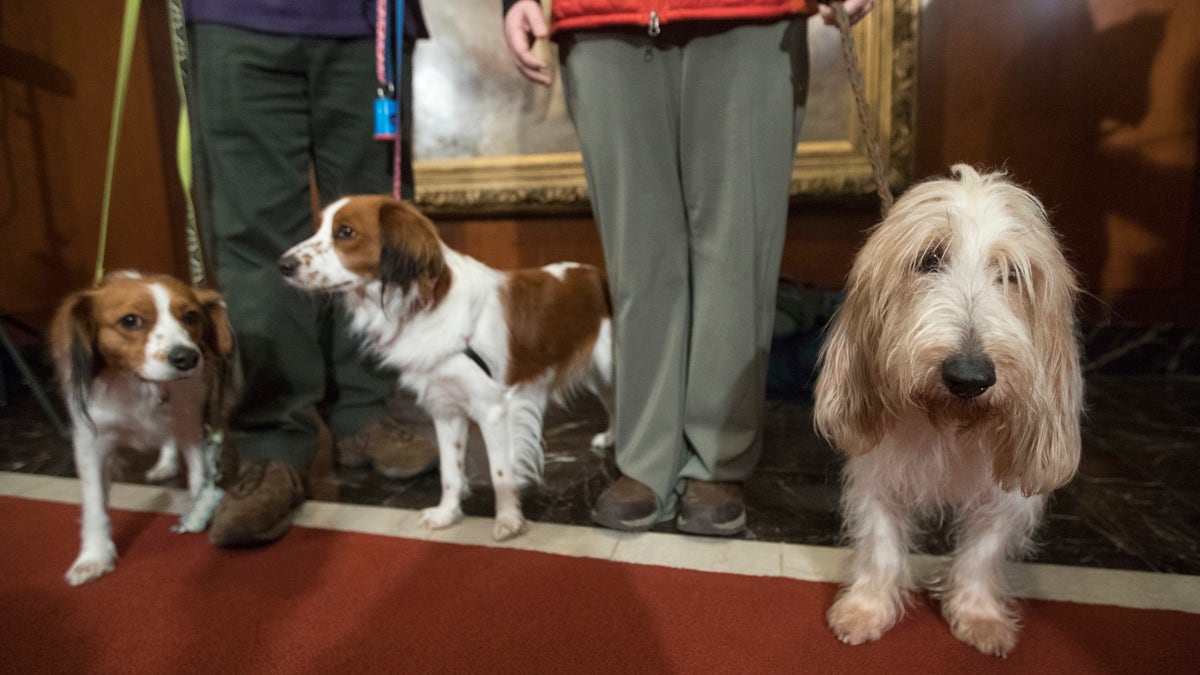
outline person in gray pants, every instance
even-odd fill
[[[673,518],[679,531],[728,537],[746,530],[743,486],[761,455],[765,381],[795,148],[804,115],[808,81],[807,14],[815,5],[785,0],[751,0],[741,3],[674,2],[666,18],[652,11],[640,18],[642,3],[615,0],[603,4],[556,0],[552,6],[552,37],[557,41],[566,101],[581,144],[589,194],[603,244],[613,304],[616,397],[614,416],[615,458],[621,477],[598,497],[591,514],[595,523],[633,532]],[[506,0],[505,35],[518,69],[533,81],[548,85],[551,72],[530,48],[530,39],[550,36],[537,0]],[[855,21],[870,10],[870,0],[849,0],[846,8]]]

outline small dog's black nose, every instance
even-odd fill
[[[283,276],[290,277],[296,272],[300,264],[300,260],[295,256],[284,256],[278,261],[279,269]]]
[[[960,354],[948,358],[942,363],[941,374],[943,381],[949,390],[956,396],[963,399],[971,399],[981,395],[996,382],[995,369],[992,360],[985,355],[973,354]]]
[[[172,348],[167,355],[167,360],[171,366],[180,371],[189,371],[195,367],[199,361],[200,355],[196,349],[184,346],[178,346]]]

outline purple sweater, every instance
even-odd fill
[[[209,23],[280,34],[338,37],[369,36],[374,34],[376,0],[184,0],[186,20],[195,23]],[[412,37],[423,38],[428,36],[418,0],[405,0],[405,34]]]

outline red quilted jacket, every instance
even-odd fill
[[[655,33],[659,25],[684,20],[757,19],[770,19],[792,14],[814,14],[817,9],[817,0],[551,0],[552,31],[623,25],[643,26]]]

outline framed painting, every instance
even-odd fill
[[[418,204],[429,213],[488,216],[586,211],[589,203],[578,143],[567,113],[558,72],[550,88],[530,84],[515,70],[503,40],[500,3],[495,0],[442,0],[423,6],[433,39],[419,42],[414,60],[414,154]],[[808,110],[794,165],[791,192],[798,198],[842,199],[867,195],[875,190],[864,134],[842,54],[840,32],[815,18],[809,21],[810,81]],[[914,140],[919,0],[898,0],[881,4],[853,30],[867,100],[890,183],[899,188],[910,179]],[[538,45],[548,63],[558,66],[553,44]]]

